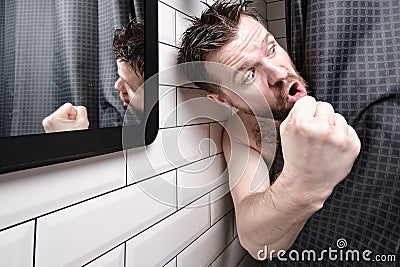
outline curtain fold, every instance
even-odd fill
[[[0,6],[0,58],[1,62],[0,85],[0,117],[1,121],[0,136],[13,136],[29,134],[44,133],[41,123],[43,118],[50,114],[63,104],[67,102],[86,106],[91,127],[104,127],[117,126],[123,124],[121,116],[125,109],[119,100],[118,93],[114,88],[114,83],[118,76],[113,56],[112,40],[114,30],[128,23],[128,16],[131,12],[135,17],[135,8],[132,0],[120,1],[116,0],[80,1],[14,0],[16,1],[1,1]]]
[[[343,115],[358,133],[362,144],[362,150],[349,175],[336,188],[321,210],[312,216],[296,240],[292,248],[297,250],[312,249],[319,251],[331,247],[336,248],[336,241],[341,238],[347,239],[348,248],[360,251],[371,250],[374,255],[379,254],[399,255],[400,235],[400,77],[400,2],[396,0],[355,0],[351,1],[321,0],[294,0],[286,2],[288,13],[287,22],[291,52],[296,65],[301,69],[317,99],[331,103],[337,112]],[[335,261],[329,261],[326,256],[323,262],[313,262],[317,266],[337,266]],[[308,266],[308,262],[295,262],[292,266]],[[342,261],[340,266],[353,266],[354,262]],[[392,262],[385,262],[385,266],[397,266]],[[267,266],[275,264],[271,262]]]

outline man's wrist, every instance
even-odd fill
[[[299,186],[299,184],[293,181],[301,179],[301,177],[291,177],[283,172],[281,174],[270,188],[271,197],[276,200],[275,203],[276,208],[283,210],[287,210],[288,212],[295,213],[303,214],[307,213],[312,214],[322,208],[325,201],[330,194],[331,193],[322,194],[309,190],[311,188],[304,188],[304,186]]]

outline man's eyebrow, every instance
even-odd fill
[[[242,70],[247,69],[250,65],[250,61],[246,60],[245,59],[245,63],[244,61],[237,70],[235,70],[233,78],[233,81],[236,81],[238,73],[239,75],[239,72],[242,76],[243,74],[241,72]]]
[[[243,70],[248,68],[250,66],[250,62],[249,60],[245,60],[245,63],[244,61],[238,69],[239,72]]]
[[[251,64],[252,63],[248,60],[246,60],[246,61],[242,63],[240,67],[239,66],[238,71],[241,71],[248,68]],[[269,38],[269,37],[273,37],[274,36],[270,33],[268,31],[263,39],[262,38],[261,44],[267,43]]]

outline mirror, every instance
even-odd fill
[[[140,0],[58,1],[39,1],[17,0],[15,1],[1,1],[0,6],[0,57],[1,61],[0,80],[0,142],[2,147],[0,172],[4,172],[38,166],[121,150],[122,126],[130,130],[123,130],[134,137],[128,147],[144,146],[154,140],[158,129],[158,81],[143,82],[158,72],[157,0]],[[77,121],[82,118],[83,123],[76,127]]]

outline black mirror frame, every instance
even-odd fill
[[[145,0],[144,4],[145,20],[144,24],[145,28],[145,88],[144,92],[145,98],[145,102],[144,119],[141,124],[131,126],[123,131],[140,138],[132,138],[133,141],[122,146],[122,127],[92,129],[80,131],[65,132],[7,137],[0,137],[0,174],[15,171],[69,161],[119,151],[123,149],[143,146],[149,144],[155,140],[159,128],[158,99],[158,75],[155,75],[158,71],[158,0]],[[156,78],[148,79],[154,75]]]

